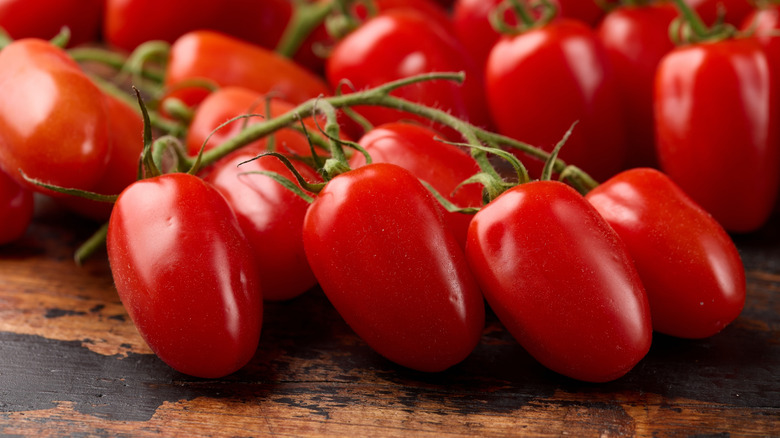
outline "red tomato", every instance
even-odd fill
[[[50,39],[56,36],[65,25],[70,29],[69,46],[74,46],[89,42],[96,42],[100,35],[101,22],[103,18],[104,0],[0,0],[0,26],[14,39],[31,38]]]
[[[326,64],[326,77],[333,88],[346,78],[358,90],[380,85],[389,81],[429,72],[450,72],[465,71],[467,80],[461,85],[446,81],[432,81],[413,85],[397,90],[393,95],[448,111],[477,125],[485,126],[489,124],[481,87],[481,72],[476,68],[465,50],[455,37],[418,12],[406,9],[394,9],[379,15],[367,21],[337,44]],[[393,122],[411,116],[391,109],[379,107],[355,107],[358,111],[374,124]]]
[[[207,89],[196,87],[178,88],[193,80],[205,80],[219,86],[241,86],[265,94],[273,92],[275,96],[296,104],[317,96],[330,94],[328,87],[320,78],[292,61],[269,50],[226,35],[210,31],[193,31],[182,36],[173,43],[167,66],[165,85],[171,89],[170,95],[179,98],[189,105],[195,105],[204,99],[208,93]]]
[[[0,169],[0,245],[6,244],[16,240],[24,234],[31,222],[34,211],[34,205],[33,192],[22,186]]]
[[[484,323],[484,306],[483,299],[454,237],[445,226],[434,199],[412,174],[397,165],[377,163],[355,169],[331,179],[310,207],[304,222],[303,237],[307,258],[325,294],[343,318],[370,347],[391,361],[416,370],[431,372],[443,370],[462,361],[479,342]]]
[[[596,179],[602,180],[617,173],[623,166],[626,149],[617,83],[608,62],[605,50],[597,38],[594,31],[578,21],[562,19],[514,36],[504,37],[493,47],[487,63],[486,78],[486,91],[491,113],[500,133],[551,151],[575,121],[579,121],[560,154],[560,158],[583,169]],[[524,159],[532,176],[538,177],[541,172],[542,162]],[[518,156],[522,159],[526,156],[518,152]]]
[[[12,177],[36,190],[42,189],[24,182],[19,172],[20,169],[30,177],[63,187],[90,190],[102,177],[109,157],[108,120],[103,94],[64,51],[43,40],[35,39],[21,39],[12,43],[0,51],[0,93],[3,97],[0,101],[0,166]]]
[[[675,47],[669,35],[669,26],[678,15],[677,9],[671,4],[652,4],[644,7],[619,7],[608,13],[597,28],[597,35],[605,48],[615,72],[615,76],[623,102],[627,141],[627,152],[626,167],[650,166],[657,167],[657,161],[655,147],[655,132],[653,110],[653,96],[655,72],[660,59]]]
[[[633,259],[648,295],[654,330],[673,336],[688,338],[703,338],[716,334],[739,315],[744,305],[746,291],[745,272],[737,249],[724,229],[663,173],[653,169],[637,168],[618,174],[590,192],[585,196],[621,237]]]
[[[224,0],[217,2],[210,0],[167,0],[162,2],[153,0],[106,0],[106,11],[103,29],[106,42],[116,48],[131,51],[141,44],[151,40],[160,40],[172,43],[178,38],[188,32],[203,29],[215,30],[267,48],[274,48],[282,34],[292,14],[292,6],[288,0],[264,0],[260,1]]]
[[[215,129],[225,122],[240,115],[251,114],[258,114],[265,115],[266,110],[265,95],[247,88],[227,86],[221,88],[210,94],[200,103],[196,109],[187,134],[186,143],[188,152],[192,157],[197,154],[208,137],[205,150],[209,150],[236,135],[246,126],[266,121],[266,117],[254,117],[236,120],[214,132]],[[291,128],[286,128],[274,132],[277,151],[284,154],[290,153],[305,156],[311,155],[309,143],[305,135]],[[274,98],[270,101],[271,117],[280,116],[295,108],[294,104]],[[253,143],[246,146],[254,151],[265,151],[269,137],[265,137]],[[318,129],[313,119],[305,119],[306,128],[316,133]],[[324,121],[319,125],[324,126]]]
[[[750,0],[684,0],[686,4],[693,8],[705,24],[712,25],[717,21],[720,13],[724,13],[723,20],[727,23],[737,26],[739,26],[750,13],[755,9]]]
[[[466,253],[470,265],[490,306],[515,339],[543,365],[561,374],[584,381],[602,382],[617,379],[634,367],[648,353],[652,335],[651,319],[646,295],[637,272],[623,243],[611,227],[582,196],[570,187],[557,181],[537,181],[519,185],[505,192],[476,214],[469,229]]]
[[[560,7],[560,12],[561,16],[579,20],[591,26],[595,27],[605,14],[605,10],[600,6],[596,0],[558,0]]]
[[[379,126],[370,131],[360,139],[359,143],[371,156],[373,162],[383,162],[396,164],[408,170],[418,178],[428,182],[443,196],[460,207],[478,207],[482,205],[482,190],[480,185],[472,184],[464,186],[455,191],[459,184],[480,171],[479,167],[470,155],[457,147],[437,140],[441,135],[427,127],[405,122],[397,122]],[[465,244],[466,234],[472,215],[459,213],[450,213],[442,209],[447,224],[463,248]],[[359,153],[354,155],[350,161],[350,167],[355,168],[365,164],[365,157]]]
[[[117,195],[137,179],[139,159],[144,146],[143,141],[143,120],[137,110],[114,96],[105,95],[106,105],[109,117],[108,124],[109,130],[110,158],[102,177],[96,184],[92,191],[107,195]],[[60,200],[70,209],[84,216],[101,221],[105,221],[109,219],[113,204],[86,200],[78,197],[65,197]]]
[[[256,171],[271,171],[295,181],[291,172],[275,157],[267,156],[239,166],[243,162],[255,157],[257,153],[242,150],[227,157],[216,164],[206,179],[221,191],[236,214],[240,225],[254,252],[254,258],[260,277],[260,283],[264,299],[275,301],[294,298],[316,285],[316,280],[307,262],[303,246],[302,235],[303,222],[309,203],[267,176],[245,173]],[[295,162],[297,170],[310,182],[322,181],[318,174],[303,163]]]
[[[761,227],[771,214],[780,184],[780,144],[778,139],[777,100],[773,95],[770,71],[766,56],[755,40],[742,38],[679,47],[664,57],[658,68],[655,86],[655,111],[660,168],[701,206],[710,213],[729,231],[748,232]]]
[[[776,84],[780,84],[780,39],[777,38],[777,32],[780,27],[780,9],[776,6],[769,6],[757,9],[746,17],[740,29],[745,32],[753,32],[753,36],[757,39],[764,49],[767,55],[773,77],[772,82]]]
[[[119,296],[140,334],[161,360],[180,372],[198,377],[213,378],[227,375],[241,368],[252,358],[257,348],[262,325],[262,296],[252,251],[224,197],[211,185],[192,175],[175,173],[138,181],[130,186],[120,195],[110,219],[107,240],[108,257]]]

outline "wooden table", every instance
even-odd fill
[[[104,252],[79,267],[71,261],[72,252],[96,227],[45,202],[39,205],[36,220],[23,240],[0,249],[0,435],[75,436],[507,436],[550,435],[597,436],[780,436],[780,214],[760,232],[734,238],[744,258],[748,282],[747,304],[741,316],[721,333],[707,340],[683,340],[656,335],[649,355],[625,377],[607,384],[589,384],[567,379],[544,369],[519,347],[490,313],[481,344],[466,361],[440,374],[423,374],[396,367],[376,354],[351,332],[318,289],[290,302],[267,304],[261,344],[253,361],[238,373],[219,380],[203,380],[176,373],[155,357],[139,337],[116,295]]]

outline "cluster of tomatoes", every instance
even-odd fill
[[[159,357],[178,371],[201,377],[221,377],[242,368],[255,354],[262,327],[263,301],[289,300],[319,285],[340,315],[369,346],[391,361],[419,371],[443,371],[466,358],[482,338],[486,302],[517,341],[546,367],[572,378],[603,383],[623,376],[648,353],[654,331],[690,339],[715,335],[740,314],[745,300],[745,270],[728,232],[751,232],[768,221],[780,184],[780,138],[774,77],[780,54],[772,37],[780,13],[771,3],[759,8],[746,0],[629,2],[570,0],[178,1],[118,0],[66,1],[0,1],[0,24],[7,32],[0,54],[0,242],[8,243],[24,233],[32,214],[32,193],[48,196],[77,213],[107,223],[92,241],[105,242],[117,292],[141,335]]]

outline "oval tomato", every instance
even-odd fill
[[[663,58],[658,67],[655,84],[655,112],[660,168],[698,204],[713,215],[727,231],[750,232],[762,226],[771,214],[780,184],[780,144],[777,120],[778,110],[768,61],[761,47],[754,39],[740,38],[678,47]]]
[[[70,47],[89,42],[95,42],[99,39],[105,1],[100,0],[0,0],[0,26],[14,39],[31,38],[50,39],[56,36],[64,26],[69,27],[70,37],[68,44]]]
[[[33,192],[22,186],[0,169],[0,245],[6,244],[16,240],[24,234],[31,222],[34,211],[34,201]]]
[[[560,158],[583,169],[598,180],[606,179],[622,169],[626,152],[625,137],[618,88],[605,51],[592,29],[575,20],[560,19],[541,27],[532,29],[514,36],[503,37],[493,48],[488,59],[486,73],[486,94],[491,113],[500,133],[551,151],[575,121],[579,121],[560,153]],[[524,154],[518,152],[534,178],[541,173],[542,163],[536,160],[528,160]]]
[[[188,153],[192,156],[196,156],[205,142],[205,150],[209,150],[236,135],[246,126],[266,121],[266,95],[246,88],[227,86],[219,89],[208,95],[196,108],[187,133],[186,142]],[[274,132],[277,152],[311,156],[309,143],[305,135],[292,128],[285,128]],[[294,109],[295,105],[277,98],[271,98],[270,103],[271,117],[279,116]],[[244,146],[255,151],[266,151],[268,136]],[[237,120],[215,131],[223,123],[233,118],[248,114],[259,114],[260,116]],[[316,133],[319,129],[313,119],[307,118],[304,122],[308,130]],[[320,126],[324,126],[325,122],[321,121]]]
[[[627,151],[625,167],[651,166],[657,167],[653,105],[654,82],[656,68],[662,57],[675,47],[669,35],[669,26],[678,15],[677,9],[671,4],[661,3],[638,7],[634,6],[619,7],[609,12],[600,23],[597,29],[597,34],[604,47],[615,72],[615,76],[623,103]]]
[[[620,173],[588,193],[586,197],[618,234],[627,246],[647,292],[654,330],[669,335],[686,338],[704,338],[719,332],[739,315],[744,305],[746,289],[744,268],[737,249],[724,229],[665,175],[657,170],[638,168]]]
[[[338,42],[326,64],[326,77],[333,88],[343,80],[348,80],[358,91],[390,81],[430,72],[466,72],[466,81],[461,85],[448,81],[429,81],[408,86],[395,91],[393,95],[426,105],[440,108],[480,126],[490,125],[482,95],[481,82],[482,75],[456,38],[418,12],[407,9],[393,9],[385,12],[365,22],[357,29]],[[374,124],[388,123],[413,116],[389,108],[361,106],[354,108]],[[422,123],[431,123],[425,119]]]
[[[307,212],[303,230],[304,247],[310,264],[325,294],[350,327],[373,349],[391,361],[419,371],[441,371],[462,361],[478,343],[484,324],[484,308],[483,299],[454,237],[446,227],[434,199],[414,176],[403,168],[387,163],[377,163],[358,168],[335,177],[325,186]]]
[[[172,44],[165,76],[165,84],[170,91],[169,96],[177,97],[192,107],[203,100],[209,92],[205,88],[194,86],[186,86],[188,82],[195,80],[207,81],[218,86],[241,86],[264,94],[273,93],[274,96],[297,104],[309,99],[330,93],[327,84],[314,74],[290,60],[262,47],[248,43],[227,35],[211,31],[200,30],[190,32],[180,37]]]
[[[569,186],[556,181],[537,181],[519,185],[503,193],[475,215],[469,229],[466,253],[470,265],[490,306],[515,339],[543,365],[561,374],[585,381],[602,382],[617,379],[634,367],[648,353],[652,336],[651,318],[647,298],[638,274],[622,241],[610,226],[582,196]]]
[[[105,41],[113,47],[130,52],[143,43],[152,40],[160,40],[172,43],[187,32],[204,29],[212,30],[228,34],[254,44],[273,49],[281,36],[292,14],[293,7],[288,0],[264,0],[260,1],[224,0],[217,2],[210,0],[167,0],[163,2],[152,0],[106,0],[106,11],[103,29]]]
[[[118,195],[128,186],[137,180],[139,161],[143,147],[143,120],[137,110],[115,96],[105,95],[108,117],[110,157],[102,177],[95,185],[92,191],[107,195]],[[77,213],[89,218],[105,222],[109,219],[113,204],[87,200],[79,197],[65,197],[60,200],[68,208]]]
[[[3,97],[0,101],[0,167],[19,182],[41,192],[39,187],[28,183],[20,176],[19,169],[32,178],[63,187],[90,190],[102,177],[109,158],[108,119],[103,94],[64,51],[43,40],[35,39],[21,39],[12,43],[0,51],[0,93]]]
[[[180,372],[199,377],[213,378],[227,375],[243,367],[253,356],[257,348],[262,325],[262,297],[252,252],[231,209],[224,198],[213,186],[192,175],[175,173],[138,181],[123,191],[116,203],[109,223],[107,245],[109,262],[119,296],[142,337],[161,360]]]
[[[291,299],[312,288],[317,282],[308,264],[303,246],[302,233],[303,222],[309,203],[267,176],[248,173],[259,171],[274,172],[290,180],[296,181],[291,172],[276,157],[266,156],[239,166],[239,164],[258,156],[255,152],[242,150],[232,154],[217,163],[205,180],[212,183],[226,198],[236,214],[238,221],[254,252],[254,258],[260,277],[260,283],[264,300],[275,301]],[[312,169],[301,162],[294,162],[296,168],[308,182],[319,182],[322,178]]]
[[[370,154],[373,162],[383,162],[396,164],[408,170],[418,178],[427,182],[440,194],[459,207],[478,207],[482,205],[482,190],[480,185],[472,184],[461,187],[456,191],[458,185],[480,171],[475,161],[469,154],[457,147],[437,140],[441,135],[427,127],[405,122],[397,122],[377,126],[359,140],[359,144]],[[449,227],[463,248],[465,243],[467,229],[472,216],[468,214],[446,212],[442,207],[445,219]],[[350,160],[350,167],[355,168],[365,164],[365,157],[361,154],[355,154]]]

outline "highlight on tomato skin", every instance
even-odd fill
[[[243,367],[255,354],[261,333],[263,304],[258,274],[252,251],[228,203],[216,188],[195,176],[182,173],[171,173],[138,181],[123,191],[116,203],[109,222],[107,240],[108,259],[118,294],[130,317],[144,340],[160,359],[176,370],[195,377],[216,378],[228,375]]]
[[[589,192],[586,197],[619,235],[628,248],[648,296],[654,331],[677,337],[699,339],[715,335],[739,316],[744,306],[746,295],[745,271],[739,253],[730,236],[714,218],[692,200],[667,176],[655,169],[639,168],[622,172]]]

